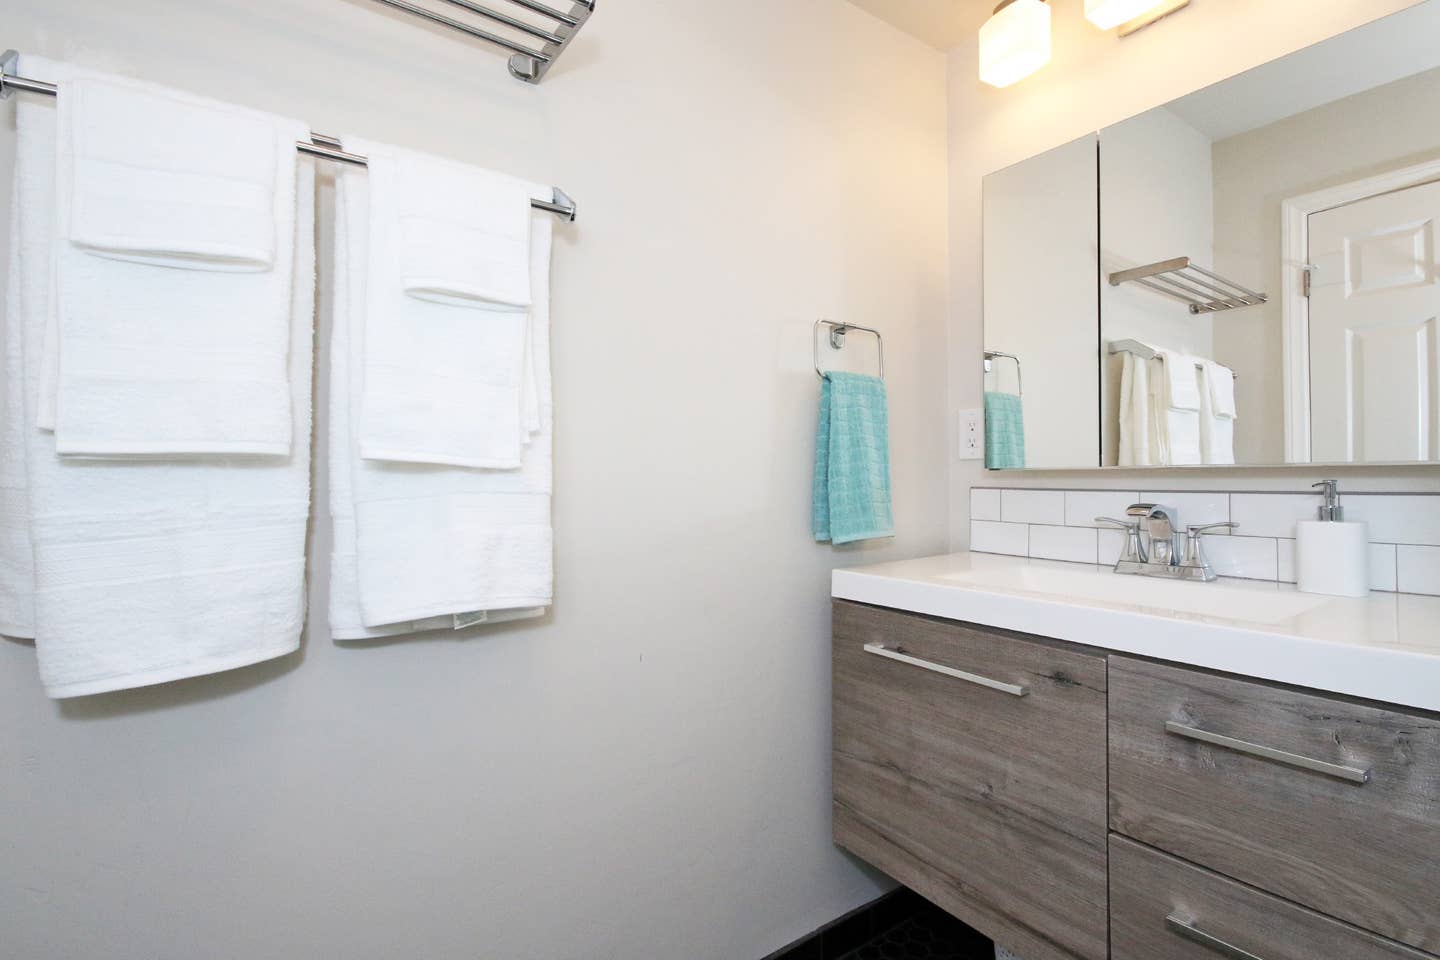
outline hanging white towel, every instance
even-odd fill
[[[135,81],[85,72],[59,84],[54,302],[46,331],[39,424],[54,429],[56,450],[63,455],[106,457],[219,453],[285,455],[291,448],[291,392],[288,373],[296,200],[296,140],[306,137],[305,124]]]
[[[361,454],[366,459],[508,469],[521,466],[524,446],[539,423],[534,383],[526,381],[530,285],[531,183],[408,150],[374,144],[369,159],[371,265],[367,295],[363,397],[358,434]]]
[[[177,461],[60,458],[51,433],[38,429],[42,343],[52,298],[49,269],[56,229],[54,218],[56,119],[53,102],[20,99],[15,201],[19,206],[18,309],[24,372],[25,457],[35,569],[35,638],[42,682],[50,697],[71,697],[145,685],[234,668],[290,653],[298,647],[304,609],[304,545],[308,507],[308,446],[301,442],[285,457],[232,460],[194,458]],[[280,238],[275,256],[289,258],[296,281],[287,293],[290,322],[287,337],[290,430],[298,437],[309,436],[313,284],[313,168],[307,160],[299,169],[299,212],[289,237]],[[73,75],[68,67],[32,59],[34,72],[63,81]]]
[[[1119,417],[1119,439],[1118,466],[1148,466],[1155,463],[1156,451],[1152,450],[1150,379],[1147,361],[1131,352],[1125,350],[1121,355],[1122,366]]]
[[[22,140],[16,157],[9,224],[9,256],[5,311],[0,323],[0,339],[3,343],[4,382],[0,400],[0,635],[22,638],[34,638],[34,570],[29,528],[29,497],[25,463],[24,366],[21,337],[22,237],[21,226],[22,206],[33,212],[43,199],[45,187],[54,178],[46,177],[39,184],[31,179],[37,160],[33,136]],[[43,267],[44,255],[26,256],[26,262]],[[29,112],[22,105],[16,123],[26,124]],[[47,284],[48,277],[42,269],[31,281]]]
[[[354,414],[362,404],[367,338],[370,182],[363,171],[343,171],[337,180],[336,294],[331,343],[330,499],[335,535],[331,571],[330,627],[334,639],[361,639],[456,626],[457,621],[491,622],[538,616],[551,599],[551,575],[549,514],[551,429],[548,306],[549,221],[534,224],[532,265],[535,302],[530,324],[538,432],[525,451],[522,469],[507,471],[368,461],[359,455]],[[347,148],[373,155],[376,146],[346,137]]]
[[[1235,463],[1234,450],[1234,375],[1230,368],[1206,359],[1202,364],[1202,376],[1200,426],[1203,462],[1207,464],[1231,464]]]
[[[1159,351],[1161,367],[1157,391],[1152,389],[1156,397],[1157,424],[1164,455],[1158,462],[1165,465],[1190,465],[1203,463],[1200,430],[1200,371],[1196,357],[1170,351]]]

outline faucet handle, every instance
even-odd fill
[[[1192,539],[1209,534],[1213,531],[1223,529],[1235,529],[1239,527],[1238,523],[1232,522],[1216,522],[1212,523],[1187,525],[1187,532]]]
[[[1102,523],[1109,524],[1128,529],[1137,529],[1140,522],[1139,520],[1125,520],[1114,518],[1098,516],[1094,518],[1094,523]]]

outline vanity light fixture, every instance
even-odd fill
[[[1045,0],[1003,0],[979,31],[979,77],[983,82],[998,87],[1006,87],[1034,73],[1049,61],[1051,53],[1051,11]]]
[[[1118,27],[1120,36],[1126,36],[1188,5],[1189,0],[1085,0],[1085,17],[1098,28],[1107,30]]]

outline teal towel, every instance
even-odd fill
[[[828,373],[823,380],[818,425],[814,475],[812,527],[815,539],[836,544],[894,535],[890,489],[887,400],[883,381],[876,377],[838,371]]]
[[[984,428],[985,466],[990,469],[1016,469],[1025,467],[1025,450],[1023,404],[1020,396],[1008,393],[985,391],[984,396]]]

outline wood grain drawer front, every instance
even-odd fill
[[[1420,952],[1275,897],[1118,836],[1113,836],[1110,851],[1112,960],[1433,960]]]
[[[1440,720],[1431,715],[1403,713],[1196,671],[1113,657],[1110,670],[1110,823],[1116,831],[1363,928],[1434,953],[1440,953]]]
[[[1030,960],[1105,960],[1107,944],[1105,715],[1106,659],[963,625],[839,601],[834,608],[833,689],[834,834],[835,841]]]

